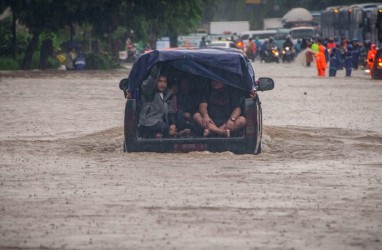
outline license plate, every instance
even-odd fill
[[[189,144],[175,144],[174,147],[175,152],[183,152],[200,151],[206,151],[207,149],[207,144],[191,143]]]

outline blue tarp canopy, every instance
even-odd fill
[[[181,49],[155,50],[143,55],[135,62],[129,75],[129,91],[135,91],[147,77],[153,65],[159,62],[164,62],[165,68],[167,68],[167,74],[171,74],[171,68],[176,69],[182,72],[188,73],[212,80],[218,80],[233,87],[246,91],[252,90],[255,83],[255,75],[251,64],[247,57],[240,50],[234,49],[212,48],[203,48],[199,49]]]

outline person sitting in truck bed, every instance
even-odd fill
[[[191,133],[191,129],[193,124],[192,116],[195,112],[195,103],[193,98],[190,92],[190,87],[188,79],[182,78],[181,80],[175,79],[172,81],[171,90],[173,95],[172,96],[169,103],[168,115],[169,117],[169,135],[174,137],[181,136],[187,136]]]
[[[207,137],[215,135],[216,136],[230,137],[233,133],[235,134],[240,131],[245,127],[246,123],[245,117],[241,115],[241,96],[238,91],[216,80],[212,80],[210,84],[210,90],[202,96],[199,106],[198,112],[195,113],[193,117],[195,121],[203,130],[203,136]]]
[[[142,103],[142,108],[139,117],[139,131],[142,136],[146,137],[153,137],[158,138],[167,137],[169,133],[168,116],[168,106],[169,100],[172,94],[171,93],[167,86],[167,76],[160,72],[159,64],[155,64],[151,70],[148,78],[143,81],[141,88],[142,93],[141,97]]]

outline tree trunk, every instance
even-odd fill
[[[119,57],[119,50],[118,46],[117,41],[112,35],[113,34],[109,34],[109,43],[111,51],[111,54],[113,59],[117,59],[118,61]]]
[[[73,38],[75,34],[75,28],[73,23],[71,21],[70,26],[70,42],[73,42]]]
[[[34,33],[32,39],[29,43],[27,49],[25,53],[24,59],[22,64],[21,69],[26,70],[30,70],[32,62],[33,54],[37,46],[39,38],[39,33]]]
[[[12,54],[13,58],[16,58],[17,52],[17,45],[16,28],[16,21],[17,17],[16,16],[15,11],[12,11]]]
[[[178,39],[177,34],[171,34],[170,37],[170,46],[171,48],[178,47],[177,39],[177,37]]]
[[[156,42],[158,38],[157,33],[155,32],[151,32],[150,35],[149,40],[149,44],[151,49],[154,50],[156,49]]]
[[[42,43],[40,51],[40,61],[39,68],[42,69],[42,70],[47,68],[47,63],[49,56],[53,55],[53,43],[52,39],[48,38],[49,39],[45,39]]]
[[[169,34],[170,42],[170,46],[171,48],[178,47],[178,45],[177,41],[178,37],[177,33],[173,27],[170,27]]]

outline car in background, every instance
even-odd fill
[[[216,152],[229,151],[240,154],[259,154],[261,150],[262,128],[262,109],[259,97],[259,91],[273,90],[274,84],[273,79],[266,77],[261,77],[256,80],[252,64],[242,51],[236,49],[217,47],[218,48],[199,48],[159,50],[153,50],[141,56],[134,64],[127,78],[121,80],[119,86],[127,100],[125,106],[124,129],[124,139],[123,148],[125,152],[140,152],[144,151],[155,152],[176,152],[207,151]],[[176,137],[148,138],[140,134],[139,123],[139,116],[141,108],[141,84],[148,76],[152,67],[158,63],[165,72],[170,72],[169,83],[176,79],[187,77],[190,81],[190,86],[195,89],[194,96],[197,100],[208,91],[208,83],[212,80],[217,80],[232,87],[241,94],[241,101],[242,114],[246,119],[246,126],[240,134],[228,137],[205,137],[196,131],[187,137]],[[253,96],[253,90],[257,90],[257,95]]]
[[[239,47],[235,42],[231,41],[212,41],[211,43],[207,44],[207,47],[215,47],[228,48],[243,49]]]
[[[233,35],[227,34],[208,34],[206,37],[206,43],[208,44],[215,41],[232,41],[232,38],[236,39],[237,37]]]
[[[178,36],[178,40],[177,43],[178,47],[189,48],[195,47],[193,48],[199,47],[200,42],[203,36],[202,36],[198,34],[192,34],[190,35]]]

